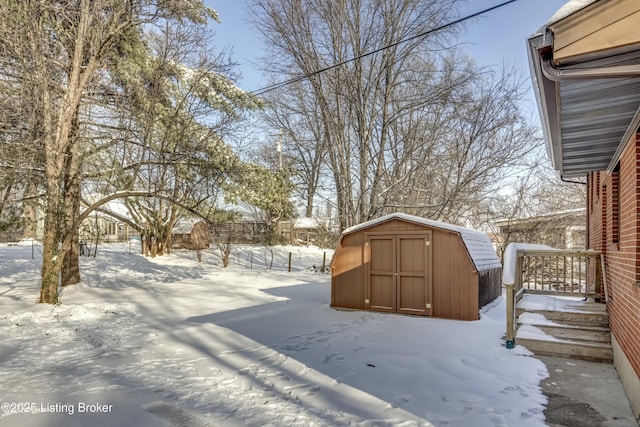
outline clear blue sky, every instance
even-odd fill
[[[546,22],[568,0],[517,0],[516,2],[467,22],[460,40],[465,46],[470,55],[483,65],[515,65],[523,77],[528,78],[529,72],[525,40]],[[221,24],[212,24],[216,33],[215,44],[219,47],[226,47],[233,50],[233,59],[241,65],[237,68],[243,76],[239,83],[244,90],[258,90],[266,84],[255,64],[264,52],[259,38],[248,21],[247,7],[244,0],[205,0],[206,4],[217,11],[221,19]],[[469,0],[461,15],[467,15],[501,3],[505,0]]]

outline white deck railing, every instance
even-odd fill
[[[564,250],[532,245],[514,244],[517,245],[507,249],[505,260],[503,282],[506,291],[507,317],[506,344],[508,348],[513,348],[515,344],[516,320],[516,305],[524,293],[538,293],[556,295],[571,295],[600,300],[604,275],[604,258],[600,251],[590,250]],[[604,289],[606,295],[606,285]]]

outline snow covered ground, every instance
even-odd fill
[[[271,271],[271,249],[247,246],[236,250],[227,269],[221,268],[215,250],[204,253],[204,263],[196,263],[194,253],[184,251],[168,256],[147,260],[126,245],[100,246],[97,258],[81,258],[83,283],[62,290],[62,306],[37,305],[40,251],[30,246],[0,246],[0,426],[349,426],[543,426],[545,399],[538,384],[549,375],[545,365],[519,346],[513,351],[504,349],[505,309],[502,297],[486,310],[479,321],[468,322],[354,311],[338,311],[330,308],[330,274],[319,272],[324,252],[316,248],[274,247]],[[287,273],[288,251],[292,253],[293,272]]]

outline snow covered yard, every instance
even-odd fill
[[[37,250],[32,261],[32,247],[0,247],[0,426],[290,426],[392,425],[407,426],[544,426],[544,398],[538,384],[548,375],[545,365],[520,348],[506,350],[503,343],[505,308],[501,297],[476,323],[375,313],[338,311],[330,308],[330,275],[319,273],[323,251],[311,248],[273,248],[273,270],[266,270],[272,256],[269,248],[246,248],[232,256],[232,267],[223,270],[214,251],[205,252],[203,263],[196,263],[194,253],[182,252],[150,260],[129,251],[127,246],[100,247],[97,258],[81,258],[83,283],[63,290],[61,306],[36,305],[40,261]],[[286,272],[288,252],[292,251],[293,273]]]

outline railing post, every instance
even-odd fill
[[[513,349],[515,346],[515,299],[514,284],[505,284],[506,292],[507,315],[506,318],[506,349]],[[516,280],[521,273],[516,271]]]
[[[514,283],[505,283],[507,311],[506,346],[507,349],[513,349],[515,346],[516,320],[516,296],[523,286],[523,259],[525,254],[521,251],[517,251],[515,268]]]
[[[604,290],[604,302],[607,303],[609,302],[608,292],[607,277],[605,260],[605,256],[606,255],[602,254],[600,256],[600,260],[602,276],[602,283]]]

